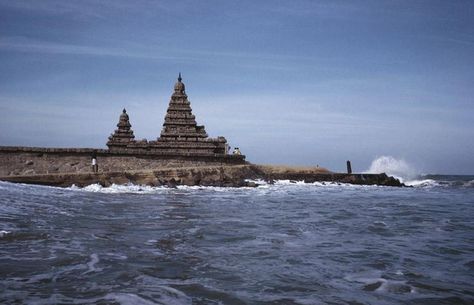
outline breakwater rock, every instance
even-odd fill
[[[172,187],[178,185],[184,185],[221,186],[238,187],[247,185],[246,179],[258,178],[250,165],[235,165],[233,166],[207,166],[166,168],[150,170],[129,170],[117,172],[81,173],[59,173],[17,176],[0,177],[0,180],[23,183],[66,187],[71,185],[84,186],[97,183],[103,186],[109,186],[113,184],[125,184],[130,183],[142,185],[159,186],[163,185]]]
[[[255,183],[246,181],[261,179],[271,183],[275,180],[286,180],[303,181],[308,183],[319,182],[334,182],[370,185],[403,186],[400,181],[385,174],[354,174],[334,173],[319,167],[298,167],[263,165],[256,165],[245,161],[244,156],[219,154],[213,155],[206,154],[200,155],[195,153],[191,155],[184,153],[177,154],[135,151],[131,150],[117,151],[84,148],[78,149],[15,147],[0,147],[0,180],[13,182],[68,187],[72,185],[83,186],[97,183],[105,186],[130,183],[157,186],[163,185],[172,186],[178,185],[227,186],[232,187],[255,186]],[[91,162],[92,154],[97,159],[99,169],[96,173],[92,171]]]
[[[303,181],[308,183],[319,182],[335,182],[368,185],[403,186],[398,180],[385,174],[364,174],[322,173],[300,172],[284,173],[271,171],[267,168],[251,164],[244,165],[206,166],[168,168],[149,170],[135,170],[115,172],[83,173],[59,173],[28,175],[17,175],[0,177],[0,180],[13,182],[65,187],[75,185],[80,187],[92,184],[99,184],[103,186],[109,186],[113,184],[125,184],[130,183],[142,185],[173,187],[177,185],[191,185],[234,187],[257,186],[255,182],[248,182],[249,179],[261,179],[271,183],[276,180],[286,180]]]
[[[216,155],[177,152],[173,153],[159,152],[151,152],[130,149],[124,150],[116,150],[112,151],[103,149],[83,148],[52,148],[30,147],[14,147],[0,146],[0,177],[9,176],[25,176],[51,174],[73,174],[82,173],[86,174],[91,172],[91,160],[93,156],[96,158],[100,172],[106,173],[111,172],[119,172],[176,167],[245,164],[245,156],[214,154]]]
[[[364,185],[401,186],[406,186],[396,178],[386,175],[385,173],[377,174],[337,173],[328,171],[327,169],[315,167],[311,168],[305,167],[267,166],[269,165],[256,165],[262,178],[267,181],[271,182],[275,180],[281,180],[304,181],[305,183],[324,182],[334,182]]]

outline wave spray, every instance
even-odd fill
[[[394,176],[402,181],[413,179],[417,176],[416,170],[403,159],[397,159],[391,156],[381,156],[374,159],[371,164],[369,168],[366,172],[369,173],[385,173],[390,176]]]

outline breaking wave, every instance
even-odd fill
[[[418,172],[417,169],[408,162],[403,159],[398,159],[392,156],[381,156],[374,159],[366,173],[385,173],[390,176],[393,176],[398,179],[406,185],[419,188],[449,187],[456,188],[474,188],[474,176],[452,175],[423,175]]]
[[[406,181],[405,184],[411,186],[416,187],[433,188],[431,187],[454,188],[458,188],[465,189],[474,188],[474,181],[473,176],[460,176],[438,175],[425,175],[427,176],[422,176],[414,180]]]
[[[433,187],[440,186],[439,182],[436,181],[432,179],[422,179],[420,180],[413,180],[405,181],[404,183],[409,186],[418,187]]]
[[[249,182],[254,182],[258,187],[229,187],[207,186],[193,186],[179,185],[173,188],[165,186],[151,186],[130,184],[121,185],[113,184],[107,187],[96,184],[89,185],[82,188],[75,186],[68,188],[69,190],[92,193],[115,194],[160,194],[174,192],[193,192],[198,191],[218,193],[223,192],[255,192],[259,193],[263,192],[276,191],[280,192],[300,190],[305,191],[330,189],[354,189],[377,188],[385,188],[385,186],[369,185],[359,185],[336,182],[322,182],[306,183],[303,181],[281,180],[277,180],[271,183],[261,180],[246,180]],[[435,177],[427,176],[420,176],[410,179],[403,178],[386,171],[384,172],[401,180],[405,185],[420,188],[448,187],[461,188],[474,188],[474,180],[458,176],[456,180],[449,180],[444,176]]]
[[[258,186],[254,187],[230,187],[208,186],[193,186],[179,185],[173,188],[165,186],[158,186],[136,185],[131,183],[123,185],[113,184],[110,186],[105,187],[99,184],[93,184],[83,187],[72,186],[66,189],[73,191],[110,194],[156,194],[180,191],[197,191],[220,192],[230,192],[241,191],[245,192],[252,191],[265,191],[269,190],[280,191],[300,189],[308,189],[306,190],[329,188],[327,189],[342,188],[346,189],[349,188],[373,188],[382,187],[384,186],[370,185],[359,185],[336,182],[323,182],[305,183],[304,181],[282,180],[276,180],[272,183],[269,183],[263,180],[252,180],[248,179],[247,182],[253,182]]]
[[[369,168],[365,173],[372,173],[374,174],[385,173],[390,176],[394,176],[403,182],[413,180],[418,176],[415,169],[407,162],[403,159],[397,159],[391,156],[380,156],[373,160]]]
[[[4,230],[0,230],[0,238],[1,238],[11,233],[11,231]]]
[[[145,194],[150,194],[159,192],[166,191],[167,188],[163,187],[155,187],[143,185],[137,185],[129,183],[124,185],[113,184],[108,187],[101,186],[100,184],[92,184],[82,188],[75,186],[70,187],[69,189],[89,192],[100,193],[118,194],[122,193]]]

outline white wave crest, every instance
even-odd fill
[[[0,238],[2,238],[3,236],[7,236],[6,235],[11,233],[11,231],[1,230],[0,231]]]
[[[439,183],[436,181],[432,179],[425,179],[421,180],[412,180],[404,182],[406,185],[416,187],[432,187],[439,186]]]
[[[255,189],[270,189],[275,190],[282,189],[280,190],[293,189],[314,189],[315,187],[328,188],[328,189],[333,188],[375,188],[381,186],[375,185],[360,185],[340,182],[334,181],[324,181],[308,182],[293,180],[276,180],[271,183],[261,180],[245,180],[248,182],[254,182],[258,184],[258,187]],[[252,188],[245,188],[248,189],[254,189]]]
[[[465,182],[463,185],[463,187],[469,188],[473,188],[474,186],[474,180],[472,180]]]
[[[97,268],[96,265],[100,260],[99,259],[98,254],[94,253],[90,255],[91,261],[87,263],[88,270],[83,274],[86,274],[88,273],[102,271],[102,268]]]
[[[123,185],[113,184],[108,187],[104,187],[99,184],[92,184],[83,188],[79,188],[75,186],[73,186],[68,189],[73,190],[91,192],[97,193],[120,194],[124,193],[139,194],[148,194],[160,192],[167,190],[169,188],[163,187],[156,187],[140,185],[131,184],[127,184]]]
[[[363,272],[346,276],[344,279],[351,282],[355,282],[360,283],[364,285],[362,289],[368,291],[372,291],[380,293],[393,293],[397,294],[410,293],[417,293],[416,288],[405,281],[396,280],[383,278],[379,272],[367,271],[369,272]]]
[[[110,293],[105,296],[106,301],[112,301],[117,302],[122,305],[132,305],[130,304],[139,305],[153,305],[160,304],[148,300],[141,297],[137,295],[129,293]]]
[[[180,191],[183,192],[205,191],[210,192],[246,192],[268,190],[279,190],[283,191],[287,189],[314,189],[315,187],[332,189],[333,188],[365,188],[369,187],[373,188],[379,186],[373,185],[359,185],[337,182],[323,182],[306,183],[303,181],[281,180],[276,180],[272,183],[268,183],[263,180],[252,180],[248,179],[247,182],[254,182],[258,187],[237,187],[199,186],[193,186],[179,185],[175,188],[171,188],[164,186],[154,186],[136,185],[131,183],[123,185],[112,184],[111,186],[105,187],[98,184],[89,185],[82,188],[75,186],[67,188],[72,191],[97,193],[112,194],[156,194]]]
[[[176,289],[166,286],[158,286],[155,288],[160,294],[160,298],[152,301],[144,298],[138,295],[129,293],[110,293],[105,296],[105,300],[110,301],[117,302],[122,305],[165,305],[188,305],[192,304],[191,298],[182,292]]]
[[[397,159],[391,156],[380,156],[373,160],[369,168],[365,173],[372,173],[374,174],[385,173],[390,176],[394,176],[402,181],[413,179],[417,176],[415,169],[408,163],[402,159]]]

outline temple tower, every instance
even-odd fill
[[[116,126],[118,127],[115,131],[109,138],[107,145],[109,149],[120,148],[126,148],[130,144],[134,143],[135,141],[134,139],[135,137],[131,128],[131,124],[130,123],[128,114],[126,113],[126,109],[122,109],[124,110],[120,116],[118,124]]]
[[[176,157],[185,157],[224,158],[228,161],[243,162],[246,156],[227,156],[227,140],[223,137],[209,138],[205,130],[204,126],[197,125],[195,117],[192,112],[191,106],[185,91],[185,87],[180,73],[178,79],[174,86],[174,91],[171,97],[160,135],[155,141],[150,141],[144,140],[136,141],[129,121],[129,117],[125,109],[121,115],[115,131],[109,138],[107,145],[109,149],[117,153],[145,153],[150,155],[161,156],[165,158]]]
[[[204,126],[197,125],[195,117],[192,113],[192,109],[185,91],[185,86],[180,73],[178,79],[175,84],[173,93],[171,97],[160,136],[156,142],[150,142],[150,149],[158,149],[165,152],[193,155],[205,155],[226,154],[226,140],[224,137],[210,138],[209,139]]]
[[[192,113],[192,110],[185,91],[185,86],[182,80],[180,73],[178,79],[174,87],[174,92],[171,97],[160,136],[160,141],[187,141],[208,138],[204,126],[198,126],[196,122],[195,117]]]

